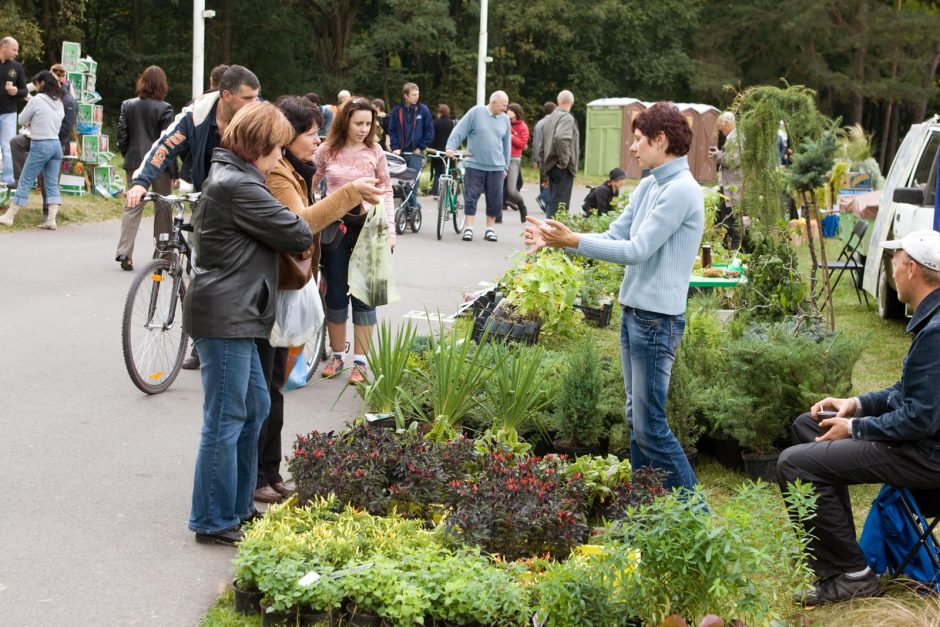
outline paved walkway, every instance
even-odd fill
[[[4,484],[0,514],[0,625],[195,625],[231,579],[233,549],[196,544],[186,527],[201,420],[201,385],[197,373],[184,371],[167,393],[150,397],[140,393],[128,379],[122,360],[120,331],[123,302],[132,276],[112,261],[120,223],[114,221],[49,231],[0,232],[0,383],[0,471]],[[395,322],[411,310],[453,313],[465,292],[478,289],[478,282],[498,279],[522,246],[518,213],[509,213],[497,228],[499,243],[484,242],[479,228],[475,242],[461,242],[451,229],[440,242],[434,237],[436,203],[429,197],[420,199],[425,208],[422,232],[401,235],[394,257],[402,301],[380,309],[380,318]],[[319,382],[286,395],[284,451],[297,432],[339,428],[358,413],[357,395],[348,393],[332,408],[343,381]],[[144,220],[137,239],[138,266],[145,262],[153,222]],[[577,207],[586,190],[577,189],[574,198]],[[535,189],[530,184],[524,194],[532,199]]]

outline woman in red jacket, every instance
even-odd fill
[[[509,105],[507,114],[511,123],[511,157],[505,189],[505,197],[508,204],[519,210],[521,220],[524,224],[526,220],[527,213],[524,201],[519,190],[519,180],[521,173],[521,158],[523,150],[527,147],[529,138],[529,131],[524,119],[522,107],[516,102]]]

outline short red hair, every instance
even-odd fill
[[[674,104],[670,102],[657,102],[638,114],[632,122],[632,131],[638,130],[651,141],[658,137],[660,133],[664,134],[668,142],[667,154],[682,156],[688,154],[693,136],[691,128],[686,119]]]

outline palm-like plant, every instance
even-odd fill
[[[416,335],[416,327],[408,320],[394,332],[390,323],[383,321],[378,327],[375,334],[369,338],[368,368],[372,378],[364,388],[363,394],[366,407],[374,412],[386,414],[394,414],[398,428],[404,428],[404,416],[402,410],[402,402],[406,394],[402,385],[404,378],[415,375],[408,365],[413,343]]]
[[[490,439],[514,452],[525,453],[532,447],[519,438],[519,431],[525,428],[530,421],[535,421],[534,426],[544,433],[544,427],[534,417],[548,402],[543,383],[538,377],[540,365],[545,351],[538,346],[509,348],[504,346],[497,349],[499,355],[493,370],[493,378],[488,390],[488,398],[491,404],[488,409],[492,416],[493,422],[486,439]]]

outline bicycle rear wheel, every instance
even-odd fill
[[[453,224],[455,232],[459,234],[463,231],[466,220],[466,216],[464,212],[464,203],[462,185],[459,180],[454,182],[452,205],[452,212]]]
[[[440,182],[438,202],[437,231],[436,229],[437,240],[442,240],[444,229],[444,222],[446,221],[449,210],[448,201],[451,182],[446,180]]]
[[[179,373],[186,351],[188,336],[183,330],[182,301],[185,294],[185,285],[180,274],[174,275],[171,262],[166,259],[156,259],[139,272],[131,283],[124,306],[122,325],[122,344],[125,366],[134,385],[147,394],[155,394],[165,391],[173,382]],[[173,321],[168,324],[172,312]]]

